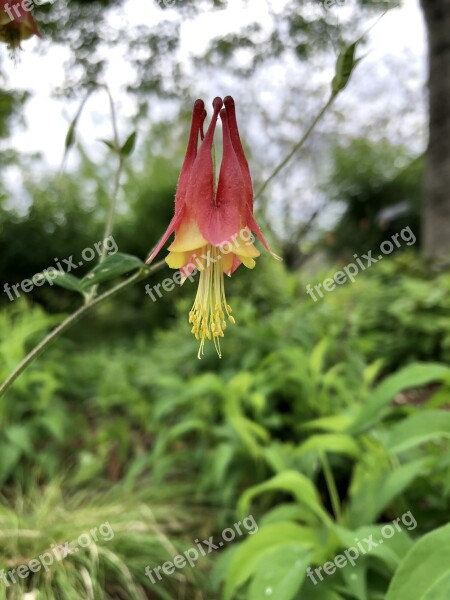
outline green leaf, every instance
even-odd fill
[[[335,96],[346,87],[350,79],[351,75],[359,60],[355,59],[355,53],[359,40],[347,46],[347,47],[339,53],[336,64],[335,75],[332,81],[332,91]]]
[[[29,428],[23,425],[16,425],[6,428],[6,436],[13,445],[19,448],[21,452],[26,453],[30,453],[32,449],[32,445],[30,437],[30,432]]]
[[[329,341],[327,338],[323,338],[312,350],[309,362],[310,369],[312,374],[318,377],[323,370],[324,366],[325,356],[329,346]]]
[[[357,416],[354,423],[350,429],[354,433],[363,431],[382,418],[387,409],[386,407],[401,390],[423,386],[433,382],[447,380],[450,376],[450,368],[443,365],[431,363],[413,363],[392,376],[388,377],[381,383],[367,400]]]
[[[390,451],[395,453],[402,452],[411,448],[427,442],[444,438],[450,438],[450,413],[446,411],[437,411],[421,411],[408,417],[398,424],[392,427],[390,431],[387,445]]]
[[[305,598],[305,600],[343,600],[343,598],[337,591],[330,589],[326,589],[326,584],[317,585],[313,587],[313,584],[307,587],[303,595],[303,587],[302,590],[302,594],[299,599]]]
[[[63,272],[54,269],[51,276],[48,272],[39,273],[34,277],[44,279],[51,285],[55,284],[55,285],[72,291],[76,291],[82,294],[83,292],[81,285],[81,280],[70,274]]]
[[[305,476],[301,473],[291,470],[286,470],[267,481],[246,490],[242,495],[239,501],[238,507],[241,514],[248,514],[253,498],[263,493],[270,491],[278,491],[291,493],[300,505],[307,507],[310,511],[312,520],[318,517],[322,522],[330,523],[330,517],[323,508],[317,491],[313,483]]]
[[[395,498],[411,485],[416,478],[429,470],[429,458],[422,458],[408,463],[389,471],[387,466],[377,466],[376,457],[373,465],[360,463],[355,469],[350,491],[350,502],[348,508],[348,523],[354,527],[373,522],[388,506]]]
[[[101,141],[103,143],[110,149],[114,152],[117,153],[119,153],[119,149],[116,145],[114,140],[101,139],[98,141]]]
[[[292,522],[279,522],[262,527],[239,546],[231,561],[227,574],[224,595],[224,600],[231,600],[236,590],[247,582],[251,576],[257,572],[261,560],[265,554],[273,552],[277,548],[292,544],[303,547],[305,551],[310,550],[317,544],[316,537],[311,529]]]
[[[407,554],[393,577],[386,596],[386,600],[444,600],[448,600],[450,596],[450,523],[422,537]]]
[[[138,132],[134,131],[129,136],[123,145],[120,151],[121,155],[125,157],[129,156],[133,151],[135,147],[137,133]]]
[[[302,584],[306,574],[306,570],[309,564],[311,555],[311,551],[299,544],[293,543],[289,543],[275,548],[262,556],[252,580],[247,597],[250,600],[262,600],[266,598],[280,600],[292,600],[297,594]]]
[[[358,600],[368,600],[367,591],[367,573],[368,565],[364,560],[358,562],[350,568],[344,568],[339,571],[339,574],[342,578],[344,582],[344,588],[349,594],[351,598],[355,598]]]
[[[365,540],[373,536],[373,543],[369,554],[361,553],[363,555],[376,557],[383,562],[389,571],[393,573],[404,557],[414,544],[408,535],[406,527],[413,525],[411,522],[407,523],[399,522],[400,532],[396,529],[393,537],[383,537],[382,529],[386,525],[393,527],[392,523],[386,523],[369,526],[364,526],[357,529],[350,530],[339,526],[336,527],[342,549],[356,547],[357,540],[362,543],[363,549],[367,551],[369,547]],[[382,540],[382,545],[379,540]]]
[[[343,432],[350,428],[350,427],[353,422],[353,418],[351,415],[343,414],[336,415],[323,417],[317,419],[311,420],[300,427],[306,430],[314,429],[335,432]]]
[[[75,133],[76,127],[78,120],[78,114],[72,121],[69,126],[69,128],[66,135],[65,142],[65,149],[66,153],[74,144],[76,139]]]
[[[137,269],[146,268],[146,265],[137,257],[131,255],[119,253],[113,254],[115,255],[107,256],[103,262],[98,265],[81,280],[81,289],[84,291],[97,284],[114,279],[124,274]]]
[[[356,457],[360,454],[360,449],[357,443],[350,436],[342,434],[319,434],[310,436],[304,443],[300,445],[296,452],[296,455],[302,455],[308,452],[314,451],[318,453],[323,452],[327,452],[347,455],[352,457]]]

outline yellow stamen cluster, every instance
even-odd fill
[[[231,314],[232,310],[226,301],[224,286],[223,258],[219,249],[208,244],[205,253],[208,257],[200,270],[199,288],[193,306],[189,314],[189,322],[193,325],[192,332],[200,343],[198,358],[204,354],[204,346],[206,339],[213,340],[217,353],[221,358],[220,338],[224,336],[224,331],[227,327],[226,318],[234,325],[235,319]]]

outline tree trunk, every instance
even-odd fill
[[[425,196],[423,210],[423,236],[424,252],[427,257],[440,260],[450,253],[450,0],[421,0],[428,34],[429,58],[429,141],[425,181]]]

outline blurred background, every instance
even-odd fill
[[[48,599],[313,600],[449,599],[450,592],[450,458],[450,333],[450,101],[450,3],[446,0],[405,0],[401,3],[373,0],[59,0],[21,4],[0,1],[0,15],[19,5],[15,22],[0,16],[0,373],[2,383],[51,330],[91,298],[92,288],[80,282],[98,263],[98,256],[77,264],[103,237],[112,201],[117,203],[112,236],[119,254],[110,257],[108,278],[97,269],[88,279],[101,294],[137,272],[171,220],[174,195],[188,137],[193,101],[204,98],[210,116],[212,98],[232,94],[257,196],[256,218],[282,263],[263,251],[253,271],[241,268],[225,284],[237,323],[227,330],[219,360],[211,343],[201,361],[187,319],[198,284],[188,281],[154,301],[144,290],[173,275],[165,266],[89,310],[21,373],[0,400],[0,598]],[[222,541],[222,531],[251,514],[259,531],[243,535],[155,582],[146,573],[210,536]],[[388,541],[316,582],[308,574],[371,535],[379,540],[385,526],[408,512],[415,517],[416,528],[399,527]],[[45,569],[12,579],[9,572],[108,521],[113,530],[113,539],[101,538]],[[328,101],[341,49],[357,41],[355,68],[349,80],[288,164],[266,185],[268,178],[304,135]],[[22,282],[72,256],[76,266],[69,275],[25,291]],[[350,263],[358,265],[354,281],[327,287]],[[35,21],[42,37],[17,28]]]

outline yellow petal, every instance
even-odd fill
[[[233,255],[234,254],[230,253],[228,254],[224,254],[222,255],[223,267],[223,271],[225,272],[229,271],[232,267],[233,259]]]
[[[171,252],[166,256],[165,260],[169,267],[173,269],[178,269],[182,267],[186,264],[190,257],[190,252]]]
[[[241,256],[243,255],[238,255],[238,257],[244,265],[245,266],[250,269],[252,269],[255,267],[256,263],[254,259],[249,257]]]
[[[233,252],[240,257],[242,256],[252,258],[260,257],[260,253],[253,243],[247,244],[237,243],[236,241],[236,245],[233,245]]]
[[[203,246],[207,245],[207,242],[202,235],[197,225],[193,219],[189,221],[183,221],[176,233],[174,242],[168,247],[169,251],[179,252],[192,251]]]

